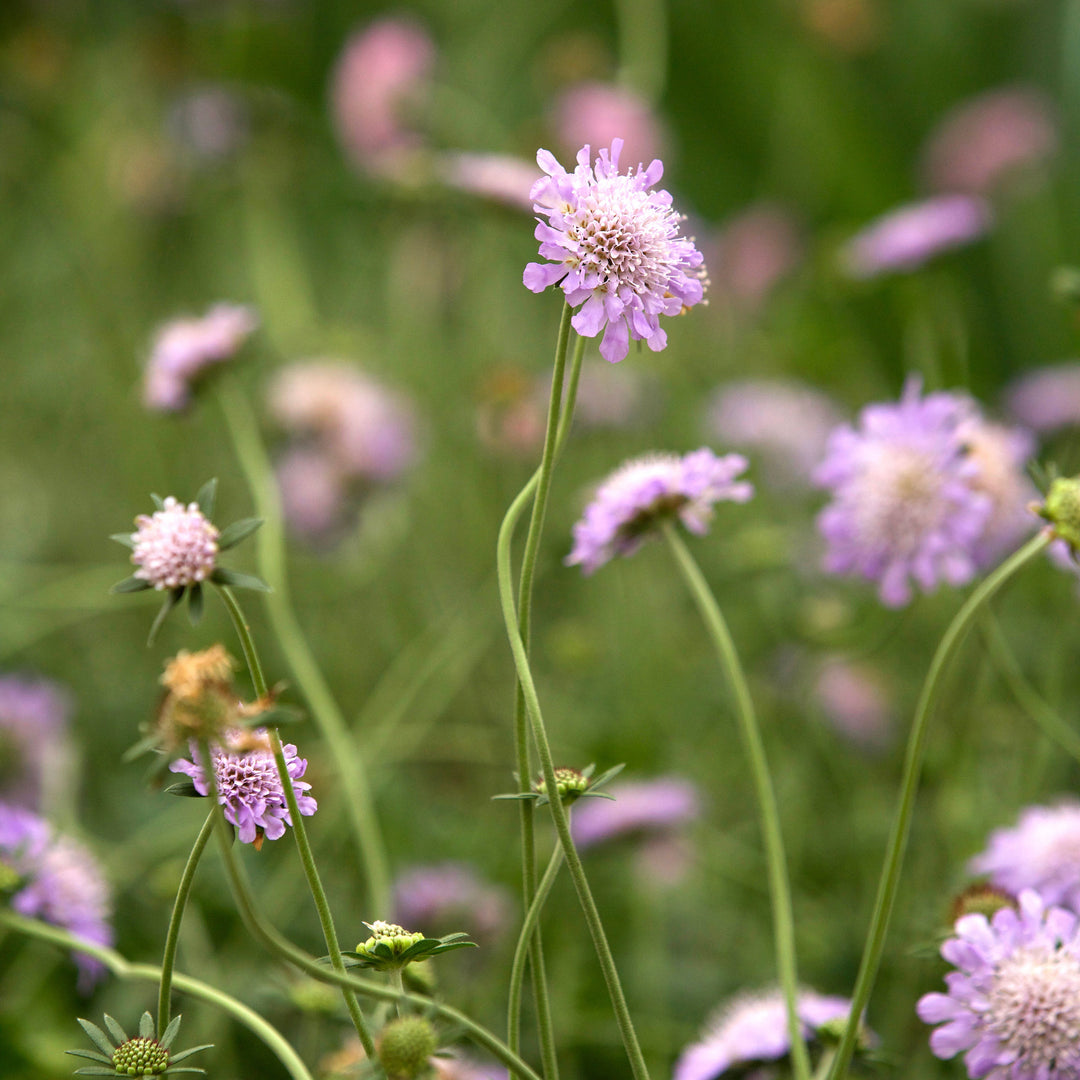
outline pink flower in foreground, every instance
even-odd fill
[[[163,501],[162,508],[151,515],[139,515],[136,519],[137,531],[130,536],[133,546],[131,561],[138,567],[133,576],[147,582],[157,590],[182,588],[204,581],[214,571],[218,550],[219,532],[202,513],[197,503],[185,505],[170,496]]]

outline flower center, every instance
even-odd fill
[[[870,543],[886,543],[890,549],[901,554],[910,554],[920,547],[942,518],[943,506],[939,468],[928,456],[912,448],[892,448],[868,464],[853,500],[857,508],[859,527],[864,539]]]
[[[1064,950],[1028,949],[1019,951],[1000,965],[990,992],[986,1025],[1018,1063],[1023,1062],[1025,1067],[1070,1068],[1080,1063],[1080,960]]]

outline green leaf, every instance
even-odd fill
[[[175,783],[164,789],[163,793],[183,797],[204,797],[196,790],[193,780],[189,780],[181,782]]]
[[[250,517],[234,522],[222,530],[218,539],[218,551],[225,551],[235,546],[258,530],[264,523],[264,518]]]
[[[170,591],[169,595],[152,624],[148,637],[147,646],[152,646],[166,618],[172,610],[181,600],[185,591],[184,587],[179,587]]]
[[[210,478],[198,491],[194,500],[200,510],[207,519],[212,519],[216,500],[217,478]]]
[[[399,955],[398,959],[403,963],[412,960],[416,955],[433,953],[435,949],[440,943],[439,939],[432,939],[424,938],[411,946]]]
[[[259,577],[224,568],[218,566],[210,576],[210,580],[216,584],[230,586],[236,588],[268,592],[272,591],[271,587]]]
[[[251,716],[240,722],[239,726],[256,727],[285,725],[302,722],[307,719],[306,713],[296,706],[276,704],[270,708]]]
[[[171,1066],[167,1069],[167,1073],[192,1073],[206,1075],[206,1070],[202,1068],[188,1066],[177,1068]]]
[[[182,1051],[174,1055],[169,1056],[171,1063],[178,1063],[196,1053],[213,1048],[213,1044],[202,1044]]]
[[[109,539],[121,544],[126,547],[133,549],[134,547],[134,542],[133,535],[129,533],[120,533],[116,534],[111,534]]]
[[[133,576],[125,579],[113,585],[110,589],[110,593],[117,594],[132,593],[146,590],[154,587],[147,581]]]
[[[590,785],[588,791],[590,792],[612,779],[624,770],[626,763],[621,763],[607,770],[594,780]]]
[[[93,1051],[82,1049],[65,1050],[65,1054],[82,1058],[93,1061],[111,1065],[111,1057],[107,1057],[103,1054]]]
[[[107,1068],[100,1066],[87,1066],[75,1070],[73,1075],[91,1075],[116,1077],[118,1075],[115,1069],[111,1067]]]
[[[164,503],[161,497],[155,493],[151,493],[150,498],[154,503],[157,510],[160,511],[164,510]]]
[[[476,943],[468,941],[463,941],[440,946],[432,951],[431,955],[433,956],[458,949],[469,947],[479,947]]]
[[[491,797],[494,800],[537,800],[541,798],[541,794],[534,792],[521,792],[519,793],[509,793],[497,794]]]
[[[154,1020],[149,1011],[144,1011],[139,1022],[139,1036],[145,1039],[153,1039],[155,1032],[155,1025]]]
[[[204,610],[204,594],[200,583],[195,583],[190,589],[188,593],[188,607],[189,617],[192,625],[197,625],[201,620]]]
[[[121,761],[126,764],[135,760],[143,754],[154,749],[158,746],[160,739],[158,734],[154,733],[144,737],[130,747],[122,756]]]
[[[105,1024],[113,1038],[118,1045],[128,1041],[129,1037],[125,1031],[121,1026],[113,1017],[108,1014],[104,1014],[104,1018]]]
[[[181,1023],[182,1014],[178,1014],[177,1016],[173,1017],[159,1041],[159,1045],[164,1049],[168,1050],[177,1034]]]
[[[89,1021],[78,1017],[78,1022],[88,1036],[102,1052],[108,1056],[110,1061],[112,1055],[116,1048],[114,1044],[110,1042],[104,1032],[96,1025]]]
[[[469,936],[467,932],[457,932],[451,934],[445,935],[437,939],[440,943],[445,944],[451,943],[464,940]]]

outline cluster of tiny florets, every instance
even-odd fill
[[[112,1056],[114,1067],[118,1075],[137,1076],[154,1076],[162,1074],[167,1069],[169,1062],[169,1052],[154,1039],[137,1037],[128,1040],[117,1047]]]
[[[185,505],[170,496],[164,500],[163,507],[152,515],[141,515],[136,518],[137,530],[132,536],[133,549],[131,560],[138,567],[133,576],[147,582],[158,590],[181,588],[204,581],[215,568],[219,531],[202,513],[197,503]]]

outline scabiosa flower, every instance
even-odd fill
[[[1034,890],[1026,890],[1019,896],[1019,912],[1005,906],[989,920],[982,914],[965,915],[955,923],[955,935],[942,944],[941,955],[958,970],[946,975],[947,993],[929,993],[918,1000],[917,1013],[925,1023],[941,1025],[930,1036],[931,1051],[944,1060],[964,1051],[968,1076],[993,1080],[1073,1080],[1080,1072],[1080,941],[1076,915],[1062,908],[1048,907]]]
[[[828,720],[838,732],[859,746],[868,750],[880,748],[888,742],[893,724],[894,714],[883,682],[877,670],[837,657],[822,664],[814,681],[812,692],[814,699]]]
[[[203,581],[215,568],[220,532],[201,511],[197,502],[184,505],[171,495],[164,500],[161,508],[151,515],[139,515],[136,519],[137,531],[132,535],[133,549],[131,561],[138,568],[133,575],[158,590],[181,588]]]
[[[842,262],[848,273],[854,278],[871,278],[885,273],[913,271],[939,253],[969,244],[985,234],[991,223],[991,210],[984,200],[963,193],[939,196],[900,207],[873,222],[848,241],[842,253]]]
[[[1006,390],[1005,403],[1008,412],[1023,425],[1040,434],[1052,432],[1064,427],[1080,424],[1080,362],[1072,361],[1039,368],[1014,380]]]
[[[800,226],[792,212],[781,204],[762,202],[747,207],[726,222],[707,250],[708,262],[714,271],[713,284],[743,309],[752,310],[760,306],[777,284],[794,270],[801,260],[804,246]]]
[[[194,385],[210,367],[231,359],[258,325],[257,315],[251,307],[229,303],[216,304],[201,318],[185,317],[168,322],[157,331],[144,375],[144,401],[148,408],[164,412],[180,412],[190,404]]]
[[[112,946],[113,932],[111,924],[111,892],[99,865],[89,850],[75,840],[55,832],[46,821],[27,809],[0,803],[0,865],[7,865],[18,878],[10,903],[13,910],[25,916],[42,919],[99,945]],[[104,971],[101,962],[76,952],[73,957],[80,971],[79,988],[87,991]]]
[[[899,403],[870,405],[861,412],[857,427],[843,425],[830,436],[825,459],[814,473],[815,483],[832,491],[833,499],[818,516],[818,526],[828,545],[824,568],[833,573],[854,573],[878,582],[882,602],[895,608],[911,600],[910,577],[927,593],[942,580],[957,586],[971,580],[977,568],[976,549],[993,511],[991,499],[973,485],[980,471],[958,434],[962,423],[972,415],[971,401],[944,391],[922,396],[919,380],[909,379]]]
[[[0,676],[0,794],[8,801],[28,807],[38,807],[55,771],[61,768],[71,709],[71,698],[60,686],[47,680],[22,676]]]
[[[1035,889],[1046,904],[1064,906],[1080,915],[1080,802],[1066,801],[1054,806],[1031,806],[1022,811],[1015,826],[996,830],[990,836],[986,849],[970,861],[969,870],[973,873],[987,876],[993,885],[1015,895],[1026,889]]]
[[[144,1012],[140,1019],[138,1036],[130,1037],[116,1020],[106,1013],[104,1018],[108,1034],[90,1021],[80,1018],[79,1023],[98,1050],[92,1051],[81,1049],[64,1051],[68,1054],[97,1063],[75,1070],[75,1074],[142,1077],[151,1076],[169,1076],[180,1072],[206,1074],[204,1069],[179,1064],[200,1051],[213,1048],[209,1043],[178,1052],[171,1049],[182,1019],[179,1015],[172,1019],[159,1039],[155,1037],[155,1023],[149,1012]]]
[[[779,1060],[788,1054],[791,1047],[784,1001],[779,991],[768,991],[763,993],[740,995],[723,1007],[709,1023],[701,1039],[684,1050],[675,1067],[673,1080],[709,1080],[735,1068]],[[805,990],[798,993],[797,1008],[805,1039],[812,1039],[820,1028],[831,1021],[847,1020],[852,1002],[842,997],[828,996]]]
[[[622,138],[627,156],[632,160],[643,161],[650,160],[664,153],[665,136],[660,121],[647,102],[626,88],[601,82],[585,82],[571,86],[560,94],[552,111],[551,122],[562,148],[572,150],[583,145],[607,146],[617,138]]]
[[[630,339],[645,341],[654,352],[666,347],[666,334],[659,326],[659,315],[676,315],[703,300],[704,260],[691,239],[678,235],[680,218],[672,208],[669,192],[648,190],[660,180],[664,167],[658,159],[625,174],[617,172],[623,139],[614,139],[610,151],[601,148],[594,167],[590,167],[590,146],[584,146],[577,156],[577,169],[568,174],[549,151],[539,150],[536,161],[547,176],[536,182],[531,193],[535,211],[549,218],[535,229],[540,255],[551,262],[528,264],[523,277],[524,285],[536,294],[559,282],[571,307],[580,307],[571,322],[581,336],[594,337],[604,330],[599,352],[612,363],[627,356]]]
[[[575,808],[571,824],[575,844],[583,849],[623,836],[668,831],[696,819],[701,811],[697,789],[691,782],[679,777],[669,776],[646,781],[626,781],[610,785],[608,792],[613,798],[609,800],[590,800]]]
[[[468,922],[478,940],[496,938],[506,926],[509,916],[509,899],[505,890],[482,880],[469,865],[458,862],[444,862],[428,866],[416,866],[405,871],[395,880],[393,888],[393,904],[394,920],[402,925],[422,925],[437,930],[445,930]]]
[[[225,819],[237,827],[239,840],[260,849],[264,838],[278,839],[292,822],[285,794],[265,729],[233,729],[225,734],[223,746],[211,746],[210,752],[219,801],[223,807]],[[298,757],[296,745],[284,744],[283,751],[300,813],[310,817],[317,809],[317,801],[307,794],[312,786],[301,779],[306,772],[307,761]],[[190,776],[198,795],[207,796],[209,789],[198,747],[191,744],[192,760],[180,759],[169,764],[170,771]]]
[[[566,565],[580,565],[588,575],[615,556],[633,554],[663,520],[677,518],[693,533],[701,535],[707,531],[714,504],[722,500],[745,502],[753,496],[753,485],[735,479],[747,468],[747,460],[737,453],[718,457],[710,450],[703,448],[680,457],[673,454],[656,454],[627,462],[602,483],[573,530],[574,544]]]

